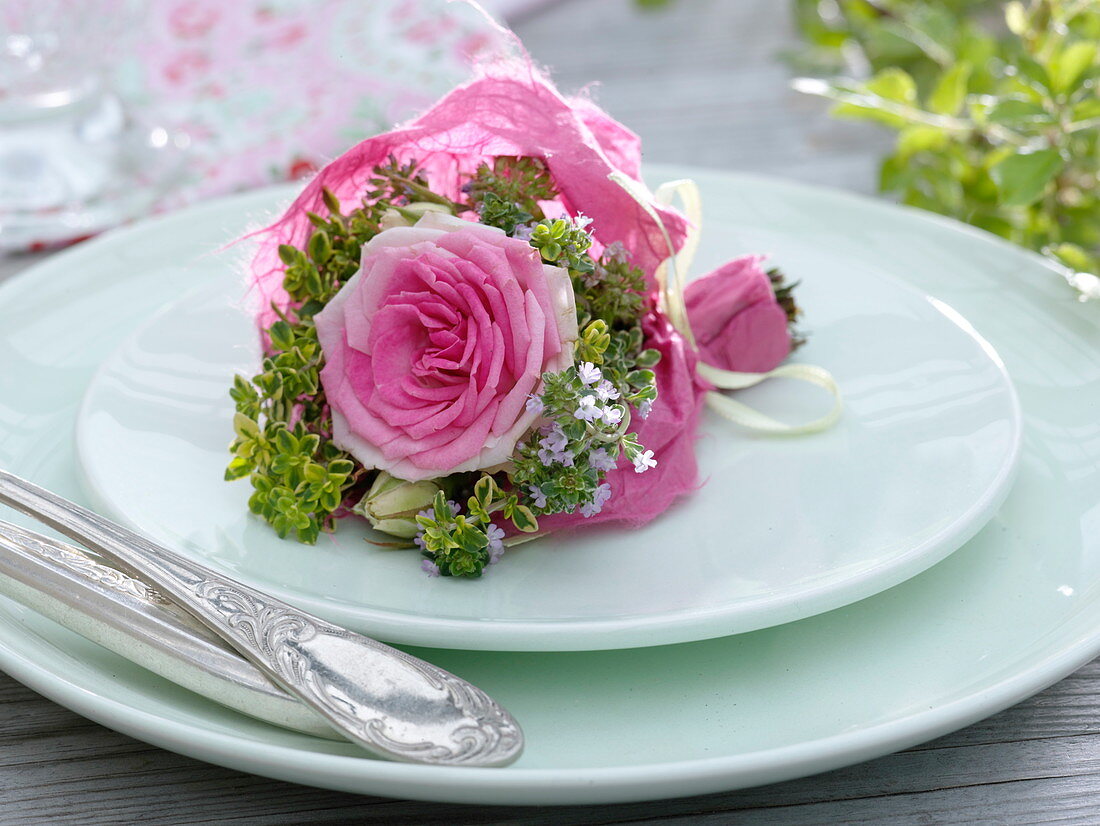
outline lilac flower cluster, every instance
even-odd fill
[[[544,377],[543,393],[529,395],[526,408],[545,417],[535,436],[520,447],[513,475],[529,505],[542,513],[578,513],[587,519],[599,514],[612,496],[612,488],[603,476],[616,468],[624,454],[638,474],[657,465],[653,451],[644,449],[633,434],[625,433],[630,409],[622,399],[622,390],[592,361],[582,361],[573,368]]]
[[[612,494],[610,484],[606,483],[602,483],[595,490],[592,501],[580,507],[580,512],[585,518],[589,518],[601,512],[604,504],[610,499]]]
[[[609,381],[603,378],[601,370],[589,362],[583,362],[577,369],[578,376],[584,386],[593,388],[593,392],[582,396],[574,413],[575,418],[590,422],[599,421],[609,426],[617,426],[623,420],[623,411],[621,407],[607,404],[601,405],[597,403],[617,400],[620,396],[618,389]]]
[[[625,265],[629,257],[629,253],[621,242],[615,241],[607,246],[591,271],[582,276],[583,283],[589,288],[593,288],[602,282],[608,276],[607,265]]]
[[[542,426],[539,433],[544,436],[539,442],[540,448],[538,452],[539,459],[547,466],[557,463],[570,468],[574,465],[574,454],[567,449],[568,437],[558,423],[553,422]]]

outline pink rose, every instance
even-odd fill
[[[761,266],[763,256],[746,256],[730,262],[689,284],[684,294],[690,322],[698,347],[701,361],[719,368],[740,372],[766,372],[778,366],[791,352],[791,341],[786,312],[778,303],[768,275]]]
[[[368,468],[382,468],[397,477],[414,481],[499,465],[509,459],[517,443],[539,415],[526,409],[527,394],[539,391],[543,371],[557,372],[572,364],[573,343],[577,337],[576,308],[570,280],[564,269],[543,264],[537,252],[522,240],[510,238],[500,230],[439,213],[426,213],[415,226],[391,228],[377,235],[363,247],[361,268],[316,318],[317,333],[327,361],[320,377],[333,413],[334,442]]]

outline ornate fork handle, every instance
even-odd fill
[[[514,718],[480,689],[438,667],[309,614],[185,558],[136,533],[0,469],[0,502],[35,518],[147,580],[204,623],[279,684],[323,715],[335,728],[373,754],[383,758],[442,765],[501,766],[513,762],[523,749],[523,735]]]

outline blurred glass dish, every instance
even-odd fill
[[[170,186],[179,167],[179,143],[162,127],[143,123],[128,112],[113,89],[111,74],[143,14],[143,4],[135,0],[82,0],[81,4],[58,0],[6,0],[0,7],[0,250],[7,251],[52,246],[86,236],[148,211],[156,198]]]
[[[306,175],[356,142],[413,115],[468,75],[471,61],[506,49],[502,33],[476,7],[446,0],[245,0],[80,0],[4,0],[0,5],[0,251],[22,250],[74,240],[151,211],[177,207],[197,199]]]

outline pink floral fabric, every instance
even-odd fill
[[[159,0],[141,5],[141,19],[135,22],[134,51],[117,68],[116,85],[140,120],[165,128],[176,145],[183,146],[184,180],[171,197],[172,205],[267,183],[308,176],[360,138],[412,116],[469,75],[471,61],[503,53],[506,47],[502,34],[484,16],[466,4],[426,0]]]

